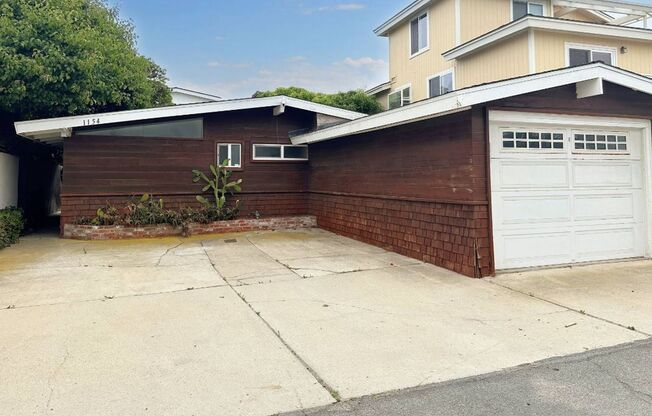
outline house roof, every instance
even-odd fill
[[[103,125],[128,122],[186,116],[261,108],[277,108],[282,111],[283,107],[289,107],[331,116],[348,120],[352,120],[366,116],[364,114],[284,96],[276,96],[272,97],[240,99],[194,104],[177,105],[173,106],[75,116],[17,122],[13,124],[17,134],[29,139],[52,143],[61,142],[64,137],[69,137],[73,129],[78,127]]]
[[[192,90],[179,87],[171,87],[171,91],[174,95],[175,93],[184,95],[199,99],[200,99],[206,102],[213,101],[218,101],[222,99],[220,96],[205,93]]]
[[[628,15],[634,14],[643,15],[652,13],[652,6],[630,1],[612,0],[553,0],[554,6],[573,7],[582,8],[598,12],[610,12]],[[390,31],[410,18],[416,13],[424,9],[437,0],[416,0],[400,11],[375,29],[374,33],[379,36],[388,36]]]
[[[377,94],[391,89],[391,83],[392,82],[388,81],[373,87],[364,92],[368,95],[375,95]]]
[[[434,98],[417,102],[406,106],[325,129],[293,137],[291,141],[295,144],[310,144],[368,132],[405,124],[467,110],[476,105],[501,99],[556,87],[573,84],[577,86],[578,97],[585,97],[602,94],[602,82],[606,81],[652,95],[652,79],[618,68],[601,63],[592,63],[582,66],[572,67],[490,83],[462,89]]]
[[[623,38],[652,41],[652,30],[642,28],[625,26],[616,26],[608,24],[576,21],[556,18],[528,15],[499,27],[443,53],[443,57],[448,60],[457,59],[510,37],[531,29],[551,30]]]

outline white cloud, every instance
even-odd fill
[[[364,9],[366,5],[358,3],[342,3],[334,5],[320,7],[316,10],[321,11],[350,11]]]
[[[355,59],[348,57],[342,61],[342,64],[356,68],[369,67],[384,67],[386,64],[384,60],[380,59],[374,59],[370,57],[363,57]]]
[[[306,60],[292,62],[287,60],[271,68],[268,63],[264,68],[256,68],[247,75],[237,71],[217,82],[208,82],[197,84],[174,79],[174,85],[188,85],[188,88],[221,96],[227,98],[234,98],[249,97],[255,92],[261,90],[270,90],[280,87],[294,86],[306,88],[310,90],[328,93],[369,88],[386,81],[388,76],[388,65],[384,60],[367,57],[361,58],[348,58],[329,64],[315,64]]]
[[[212,61],[207,63],[208,66],[214,68],[230,68],[241,69],[250,67],[252,65],[245,63],[233,63],[217,61]]]

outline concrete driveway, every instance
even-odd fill
[[[195,238],[108,242],[63,241],[53,236],[27,237],[17,246],[0,251],[0,378],[0,414],[70,414],[263,415],[324,405],[343,399],[481,374],[534,361],[642,339],[650,332],[650,306],[652,262],[614,264],[612,278],[603,267],[534,272],[482,280],[469,279],[445,270],[319,230],[304,231],[255,233]],[[555,283],[567,289],[550,289]]]

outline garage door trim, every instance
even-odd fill
[[[640,161],[637,153],[615,152],[616,156],[607,153],[579,154],[573,150],[570,134],[564,134],[564,150],[547,149],[539,151],[517,153],[519,158],[509,160],[516,164],[541,159],[541,153],[546,154],[545,163],[553,167],[558,163],[569,163],[571,169],[593,159],[604,160],[615,166],[623,166],[628,163],[638,173],[638,166],[641,166],[640,188],[633,185],[632,194],[638,192],[637,199],[639,208],[635,208],[644,225],[634,225],[638,243],[637,256],[641,251],[641,243],[645,257],[651,257],[652,253],[652,128],[650,120],[595,116],[576,116],[557,114],[495,110],[489,110],[490,163],[491,177],[495,178],[497,166],[503,170],[502,164],[495,162],[500,154],[504,162],[506,153],[503,149],[502,136],[498,139],[496,135],[500,128],[521,126],[526,127],[537,126],[567,132],[584,129],[593,129],[605,131],[627,131],[628,141],[636,144],[640,133]],[[497,221],[497,208],[495,198],[495,192],[500,186],[492,179],[491,199],[493,215],[492,239],[495,246],[494,258],[497,269],[520,268],[525,266],[506,267],[501,262],[501,247],[498,248],[497,229],[500,225]],[[561,169],[554,185],[562,189],[570,178],[564,178]],[[555,260],[551,256],[549,265],[570,263],[577,260],[559,258]],[[605,185],[601,191],[618,196],[618,187],[613,186],[611,190]],[[613,238],[621,238],[624,245],[628,244],[628,237],[624,231]],[[519,192],[519,185],[516,179],[512,185],[514,192]],[[616,223],[608,225],[616,231],[618,222],[616,217]],[[643,242],[639,240],[641,233],[639,229],[644,233]],[[539,195],[535,192],[531,193],[535,200]],[[630,132],[636,140],[628,139]],[[624,204],[626,201],[624,197],[618,202]],[[572,195],[575,188],[571,187],[569,191]],[[622,157],[623,163],[618,162],[618,157]],[[577,235],[587,232],[579,230]],[[527,191],[537,191],[536,187]]]

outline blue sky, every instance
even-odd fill
[[[179,86],[217,94],[226,98],[249,96],[257,90],[294,85],[325,92],[371,87],[387,80],[387,40],[374,35],[372,30],[405,5],[409,1],[393,0],[266,0],[112,0],[111,4],[117,5],[123,18],[133,21],[138,35],[138,47],[141,53],[152,58],[166,69],[172,86]]]
[[[117,5],[123,18],[131,20],[135,24],[140,52],[166,68],[171,86],[178,86],[216,94],[226,98],[251,96],[255,91],[291,85],[327,92],[371,87],[387,80],[387,39],[376,37],[372,30],[412,0],[109,0],[110,4]],[[637,0],[643,4],[652,4],[652,0]]]

